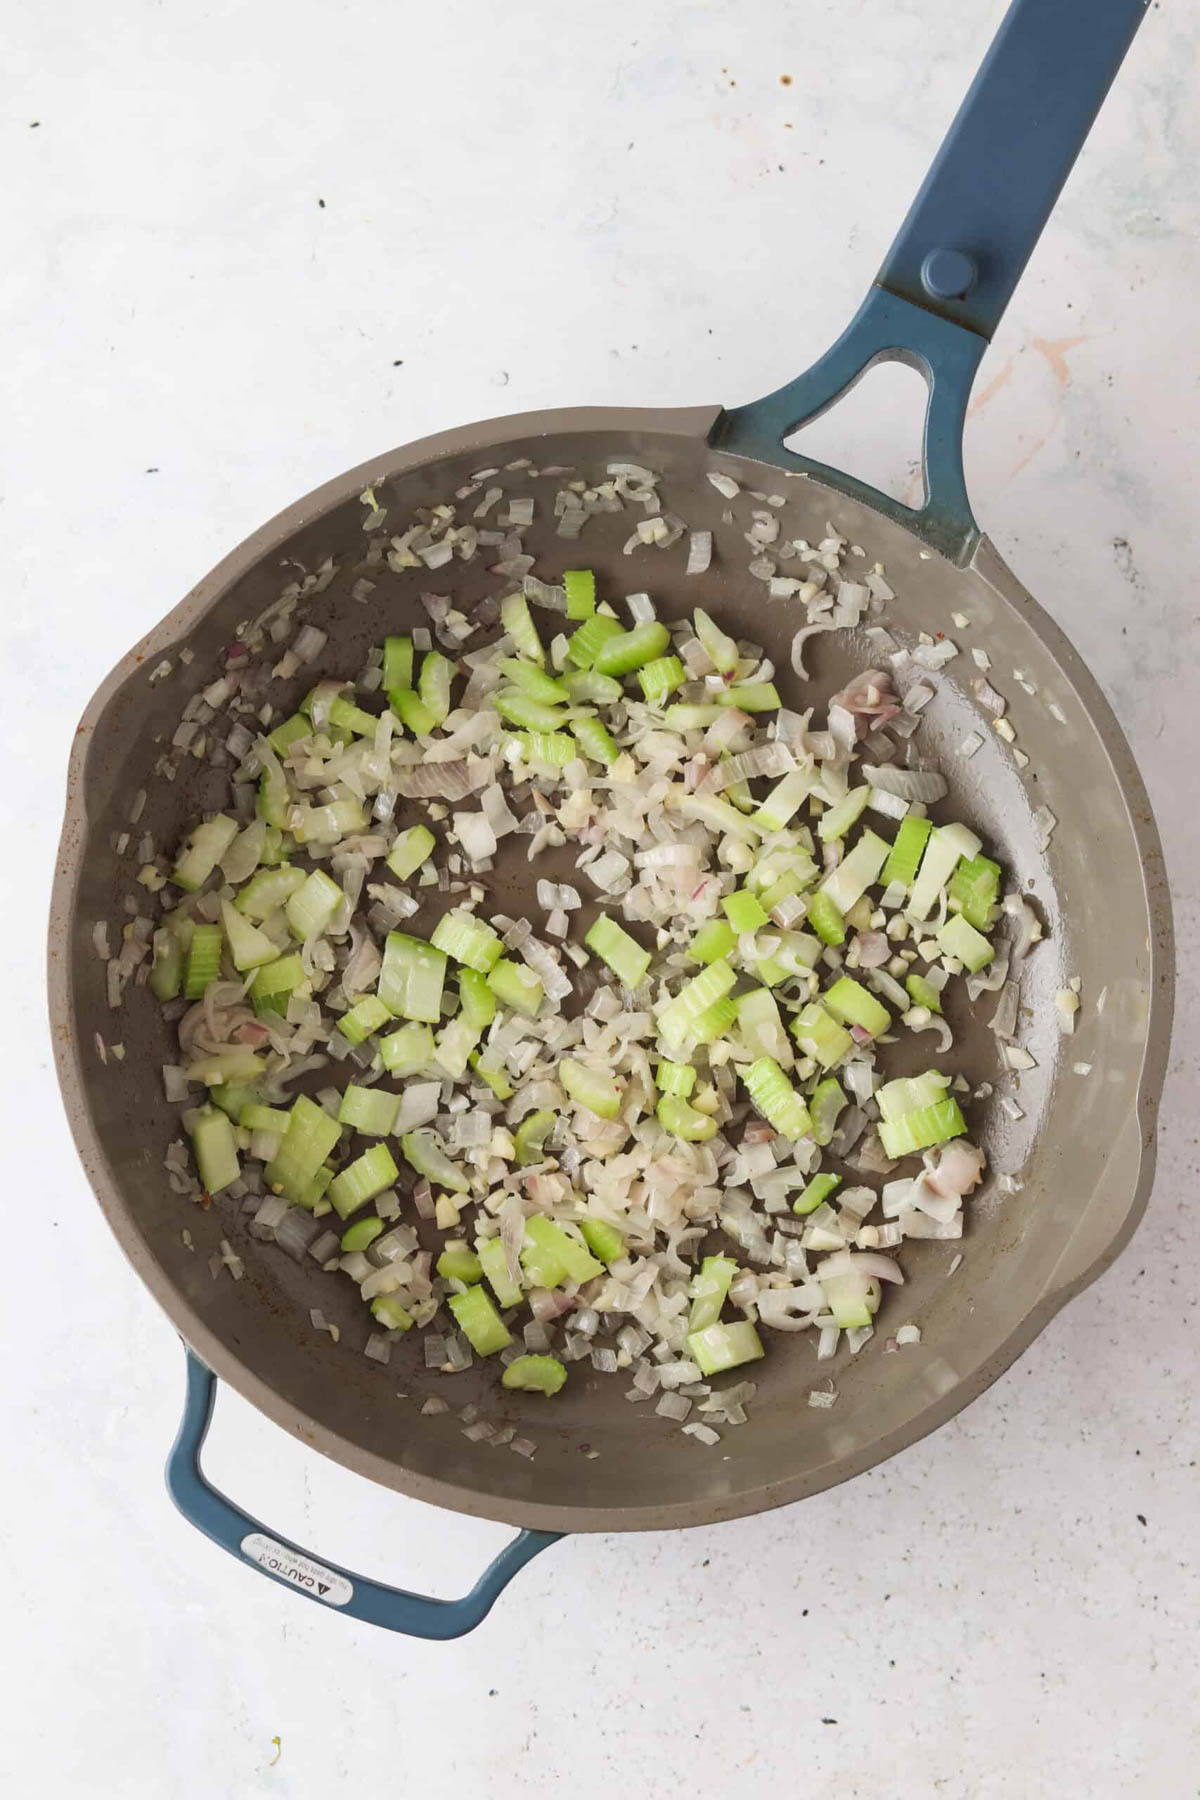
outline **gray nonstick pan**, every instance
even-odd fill
[[[379,455],[294,504],[229,555],[106,677],[84,714],[74,748],[50,926],[50,1004],[58,1070],[72,1130],[90,1182],[119,1242],[187,1345],[188,1403],[168,1474],[174,1500],[202,1531],[245,1562],[335,1610],[428,1638],[472,1629],[519,1566],[565,1531],[611,1532],[713,1523],[798,1501],[877,1464],[950,1418],[995,1379],[1127,1242],[1147,1202],[1171,1014],[1172,935],[1161,849],[1143,786],[1110,708],[1073,648],[1005,565],[973,519],[962,474],[961,435],[972,377],[1145,8],[1140,0],[1016,0],[864,304],[840,341],[801,378],[753,405],[669,411],[579,408],[488,420]],[[377,566],[364,594],[364,489],[393,520],[452,499],[484,470],[509,491],[544,494],[524,541],[545,581],[585,561],[608,593],[648,587],[664,619],[702,603],[785,668],[800,617],[747,570],[750,494],[782,495],[784,533],[817,542],[829,527],[886,568],[889,629],[904,647],[949,633],[965,650],[938,673],[922,744],[953,780],[947,813],[973,823],[1042,913],[1046,938],[1027,962],[1021,997],[1036,1066],[1009,1083],[1022,1117],[995,1110],[981,1125],[992,1170],[1020,1174],[1020,1191],[1004,1194],[992,1179],[970,1203],[964,1243],[915,1245],[905,1295],[924,1337],[903,1355],[838,1356],[834,1410],[805,1406],[814,1375],[811,1345],[782,1338],[761,1366],[752,1417],[713,1455],[626,1403],[621,1383],[583,1374],[535,1418],[539,1450],[529,1461],[465,1439],[457,1415],[427,1416],[395,1391],[424,1392],[420,1342],[398,1344],[386,1371],[359,1355],[365,1334],[358,1295],[269,1245],[246,1242],[236,1207],[191,1208],[166,1186],[162,1160],[178,1124],[159,1096],[171,1032],[145,990],[131,990],[119,1020],[125,1060],[100,1060],[94,1043],[116,1035],[91,926],[141,895],[130,835],[175,844],[191,818],[220,801],[221,778],[201,760],[177,755],[174,780],[155,776],[187,701],[212,683],[238,627],[296,581],[305,589],[300,616],[330,635],[316,676],[352,669],[384,634],[424,622],[417,576]],[[218,1377],[314,1449],[408,1496],[518,1526],[521,1532],[465,1599],[447,1603],[396,1590],[316,1558],[249,1517],[207,1483],[198,1460]],[[913,509],[782,447],[785,437],[835,402],[874,361],[911,363],[927,382],[923,504]],[[687,577],[685,546],[624,556],[627,520],[598,515],[579,545],[557,535],[550,470],[568,466],[589,480],[622,458],[656,470],[669,508],[715,540],[711,571]],[[803,704],[817,704],[872,657],[858,633],[813,639]],[[972,685],[971,645],[987,648],[1016,742],[996,734]],[[501,590],[480,560],[455,566],[453,591],[464,605]],[[1085,1000],[1073,1038],[1058,1034],[1053,994],[1078,976]],[[999,1070],[994,1037],[961,1032],[958,1050],[977,1076]],[[225,1236],[245,1251],[246,1279],[213,1281],[207,1262]],[[455,1400],[495,1406],[495,1374],[480,1365],[458,1378]],[[531,877],[514,862],[495,874],[514,911]],[[504,1395],[514,1421],[525,1424],[540,1398]],[[341,1344],[309,1326],[312,1305],[341,1327]],[[138,833],[128,824],[132,798],[148,793]],[[976,727],[984,744],[970,759],[957,752]],[[712,486],[713,473],[738,483],[733,499]]]

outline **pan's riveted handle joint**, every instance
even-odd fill
[[[946,300],[963,298],[970,292],[978,277],[978,268],[973,258],[967,252],[946,248],[934,248],[927,253],[921,267],[921,283],[927,294],[933,299]]]

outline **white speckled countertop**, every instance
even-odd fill
[[[1142,763],[1167,845],[1183,951],[1175,1052],[1155,1198],[1133,1247],[975,1407],[928,1442],[804,1508],[683,1535],[568,1541],[532,1564],[473,1638],[428,1648],[334,1619],[242,1569],[189,1531],[170,1509],[160,1474],[180,1403],[182,1361],[173,1332],[125,1265],[81,1177],[59,1108],[43,1023],[41,937],[67,747],[80,708],[110,664],[229,547],[290,499],[378,449],[465,419],[562,402],[736,402],[774,387],[827,345],[865,289],[1000,14],[996,4],[649,0],[633,10],[523,3],[162,5],[10,7],[0,113],[4,149],[0,505],[5,531],[5,961],[19,994],[2,1054],[9,1242],[0,1315],[4,1468],[0,1792],[56,1800],[214,1800],[378,1794],[811,1796],[811,1800],[1026,1800],[1200,1795],[1197,1337],[1200,1252],[1195,1132],[1200,752],[1195,301],[1200,282],[1195,17],[1153,9],[983,369],[966,449],[975,508],[1018,573],[1071,634],[1109,693]],[[320,1461],[227,1394],[219,1403],[210,1468],[251,1509],[325,1554],[406,1584],[461,1592],[505,1532],[395,1498]],[[892,416],[904,375],[877,376],[820,428],[822,452],[862,472],[904,480],[917,423]],[[50,766],[45,785],[17,775],[32,751]]]

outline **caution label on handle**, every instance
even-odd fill
[[[353,1596],[352,1583],[339,1573],[261,1533],[251,1533],[241,1541],[240,1549],[246,1557],[274,1575],[332,1606],[345,1606]]]

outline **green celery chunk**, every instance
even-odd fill
[[[222,1110],[236,1123],[240,1123],[243,1110],[257,1103],[258,1098],[256,1088],[252,1085],[237,1083],[226,1083],[210,1088],[208,1099]]]
[[[514,1090],[503,1067],[476,1052],[469,1059],[469,1066],[499,1099],[506,1101],[512,1097]]]
[[[429,736],[436,727],[437,721],[433,714],[417,693],[410,689],[397,688],[387,692],[389,708],[405,728],[415,737]]]
[[[590,570],[573,570],[564,572],[562,580],[566,598],[566,617],[571,620],[583,620],[591,617],[595,612],[596,598],[596,584],[594,572]]]
[[[655,1075],[656,1084],[661,1092],[686,1099],[692,1092],[696,1079],[696,1070],[692,1065],[679,1063],[663,1058],[659,1063]]]
[[[600,646],[594,658],[594,665],[599,673],[619,678],[632,673],[658,658],[662,658],[669,649],[670,637],[667,627],[655,621],[634,626],[631,630],[609,636]],[[594,618],[589,624],[596,624]]]
[[[537,1251],[561,1265],[568,1280],[583,1283],[603,1273],[603,1265],[593,1256],[585,1243],[581,1242],[561,1226],[541,1215],[535,1214],[525,1220],[525,1246],[533,1246]]]
[[[928,980],[916,973],[911,973],[906,976],[905,986],[914,1006],[921,1007],[938,1014],[942,1013],[941,994]]]
[[[487,1293],[481,1286],[471,1286],[464,1292],[450,1295],[447,1304],[459,1327],[467,1337],[474,1351],[481,1356],[489,1356],[506,1348],[512,1341],[512,1337]]]
[[[288,899],[285,906],[285,915],[290,930],[298,940],[303,941],[320,936],[329,926],[345,898],[341,888],[321,869],[313,871]]]
[[[339,1122],[365,1135],[384,1137],[392,1134],[401,1099],[399,1095],[376,1088],[364,1088],[350,1084],[343,1093],[338,1115]]]
[[[478,1032],[485,1030],[494,1020],[497,1009],[496,998],[487,984],[485,976],[476,970],[464,967],[460,969],[458,982],[462,1016],[466,1023]]]
[[[999,865],[987,857],[979,855],[961,861],[955,871],[949,887],[949,902],[952,910],[958,910],[970,925],[981,931],[989,929],[994,922],[1001,871]]]
[[[585,945],[601,958],[627,988],[635,988],[644,980],[651,963],[651,955],[616,920],[601,912],[585,936]]]
[[[408,1024],[379,1042],[379,1050],[385,1067],[390,1074],[397,1076],[407,1076],[429,1067],[433,1059],[433,1035],[428,1024]]]
[[[535,732],[519,731],[506,736],[501,742],[506,759],[510,762],[517,761],[529,764],[543,764],[553,768],[563,768],[580,757],[580,746],[575,737],[563,731]]]
[[[704,1330],[717,1323],[731,1284],[738,1271],[738,1265],[734,1259],[724,1255],[712,1255],[704,1258],[699,1269],[693,1276],[690,1288],[691,1304],[688,1323],[688,1333]]]
[[[793,1060],[777,1003],[767,988],[758,987],[740,996],[735,1003],[739,1033],[746,1046],[754,1056],[772,1056],[784,1066],[790,1067]]]
[[[313,729],[310,719],[302,713],[298,712],[282,722],[268,734],[267,741],[278,757],[284,757],[293,744],[312,735]]]
[[[577,705],[612,705],[621,699],[623,690],[619,681],[612,677],[599,674],[591,669],[568,669],[558,678],[570,700]]]
[[[811,769],[790,770],[776,784],[759,807],[753,818],[763,831],[772,834],[784,831],[811,791],[814,778]]]
[[[447,1246],[437,1259],[436,1272],[445,1279],[459,1281],[467,1285],[476,1285],[483,1280],[483,1268],[478,1256],[464,1246]]]
[[[441,949],[422,940],[399,932],[390,932],[387,938],[378,985],[378,997],[393,1015],[410,1020],[437,1025],[441,1018],[441,1002],[448,959]]]
[[[480,1032],[461,1013],[445,1025],[435,1041],[434,1057],[439,1068],[454,1079],[460,1079],[465,1074],[470,1057],[479,1042]]]
[[[544,1144],[557,1123],[554,1113],[544,1110],[539,1110],[530,1114],[519,1123],[514,1134],[514,1142],[517,1164],[527,1166],[540,1162],[544,1159]]]
[[[664,717],[664,725],[668,730],[677,732],[704,731],[721,716],[721,708],[715,704],[696,704],[674,703],[667,708]]]
[[[534,733],[555,733],[559,727],[568,722],[568,716],[561,706],[553,706],[537,700],[520,688],[510,687],[499,690],[492,698],[491,703],[498,714],[510,724]]]
[[[716,1134],[717,1124],[714,1118],[696,1108],[683,1096],[663,1093],[657,1104],[656,1115],[662,1126],[672,1135],[686,1142],[705,1142]]]
[[[605,1265],[621,1260],[625,1253],[625,1239],[620,1230],[606,1221],[590,1218],[579,1221],[581,1232],[589,1249]]]
[[[544,991],[541,981],[530,969],[507,958],[501,958],[490,970],[487,977],[489,987],[502,1005],[529,1017],[535,1017],[542,1002]]]
[[[792,1033],[803,1053],[815,1059],[822,1068],[831,1068],[843,1059],[854,1046],[849,1032],[834,1019],[818,1000],[809,1003],[797,1014],[792,1023]]]
[[[912,887],[932,826],[929,819],[908,814],[901,822],[893,845],[882,870],[881,881],[885,887],[896,881],[907,889]]]
[[[687,1340],[689,1354],[705,1376],[717,1374],[765,1356],[764,1349],[755,1327],[745,1320],[726,1324],[716,1323],[689,1334]]]
[[[812,1121],[811,1134],[815,1142],[822,1147],[829,1143],[834,1134],[840,1114],[847,1104],[847,1097],[835,1078],[826,1078],[817,1085],[808,1101]]]
[[[187,959],[187,947],[181,933],[169,927],[161,927],[154,932],[152,941],[153,957],[149,982],[150,990],[160,1002],[166,1002],[179,996],[182,990]]]
[[[916,879],[913,884],[906,911],[911,919],[918,922],[923,921],[935,905],[942,890],[949,883],[960,859],[975,857],[981,848],[981,840],[961,824],[954,823],[946,826],[935,827],[929,836]]]
[[[819,889],[809,900],[807,906],[807,919],[813,930],[823,943],[835,947],[844,943],[846,934],[843,915],[831,898]]]
[[[541,666],[517,658],[509,657],[500,659],[497,666],[512,686],[524,692],[533,701],[552,706],[567,702],[570,698],[568,690],[561,681],[546,673]]]
[[[752,933],[768,923],[768,913],[754,894],[745,890],[738,890],[722,899],[721,904],[733,932],[739,937],[747,933]]]
[[[424,825],[418,825],[399,832],[386,860],[388,869],[401,881],[406,881],[428,860],[437,845],[434,834]]]
[[[713,918],[700,927],[688,948],[688,955],[694,960],[707,965],[726,957],[736,946],[737,934],[727,920]]]
[[[677,656],[670,655],[655,658],[641,667],[637,675],[646,701],[652,704],[661,705],[666,696],[682,685],[685,675],[683,664]]]
[[[507,1307],[518,1304],[522,1298],[522,1289],[518,1280],[514,1279],[509,1273],[505,1249],[499,1237],[476,1239],[476,1249],[485,1277],[501,1306]]]
[[[736,983],[736,975],[724,958],[718,958],[685,984],[678,995],[664,1007],[658,1022],[660,1031],[668,1041],[679,1041],[689,1034],[702,1014],[717,1001],[725,997]]]
[[[384,690],[401,689],[411,689],[414,665],[413,643],[410,637],[401,635],[385,637],[382,682]]]
[[[260,777],[255,813],[270,826],[282,831],[287,828],[290,809],[290,800],[286,775],[278,762],[265,766]]]
[[[492,927],[464,909],[456,909],[447,913],[439,920],[430,940],[434,948],[480,974],[486,975],[501,957],[503,950],[501,939]]]
[[[778,710],[782,703],[774,682],[760,682],[729,686],[715,696],[717,704],[724,707],[734,707],[749,714]]]
[[[191,1137],[193,1154],[204,1190],[213,1196],[240,1179],[241,1173],[233,1125],[226,1113],[214,1107],[206,1106],[200,1110],[192,1129]]]
[[[558,1066],[558,1075],[562,1086],[569,1096],[587,1109],[604,1119],[615,1119],[620,1111],[622,1092],[621,1085],[613,1078],[570,1058],[562,1058]]]
[[[548,1396],[556,1394],[566,1382],[567,1370],[563,1363],[551,1355],[538,1354],[518,1357],[506,1367],[502,1376],[502,1386],[511,1390],[540,1392]]]
[[[278,947],[263,931],[235,909],[229,901],[222,901],[221,914],[223,931],[235,969],[240,973],[247,973],[279,959]]]
[[[238,834],[239,828],[236,821],[223,814],[217,814],[214,818],[199,825],[190,834],[185,848],[175,864],[171,877],[174,884],[189,893],[198,891],[208,879]]]
[[[432,1184],[456,1193],[469,1193],[470,1183],[456,1164],[447,1157],[433,1131],[422,1129],[402,1135],[400,1142],[402,1153],[409,1164],[420,1174],[425,1176]]]
[[[946,955],[957,958],[972,973],[978,972],[992,960],[995,954],[992,944],[968,922],[965,914],[951,914],[936,934],[938,944]]]
[[[268,1131],[278,1133],[281,1137],[290,1124],[290,1111],[251,1101],[242,1107],[236,1120],[240,1127],[252,1131]]]
[[[340,695],[332,703],[329,710],[329,722],[331,727],[354,736],[373,738],[379,722],[375,716]]]
[[[886,1155],[897,1159],[937,1145],[965,1133],[966,1126],[957,1101],[947,1097],[938,1103],[911,1111],[894,1121],[881,1121],[879,1128],[880,1139]]]
[[[698,1044],[711,1044],[726,1034],[736,1019],[736,1004],[731,998],[723,998],[715,1002],[696,1018],[691,1027],[689,1035]]]
[[[414,1322],[412,1315],[406,1310],[394,1295],[379,1295],[371,1303],[371,1312],[375,1319],[386,1329],[403,1331],[411,1328]]]
[[[854,846],[820,883],[820,892],[834,904],[840,914],[845,915],[878,879],[889,852],[888,844],[871,830],[864,830]]]
[[[842,1273],[825,1276],[817,1271],[824,1298],[836,1325],[847,1330],[864,1328],[872,1323],[873,1314],[869,1302],[869,1281],[859,1271],[852,1268]]]
[[[287,902],[291,895],[304,885],[306,877],[303,871],[287,865],[257,871],[240,891],[234,903],[238,912],[259,923]]]
[[[757,1110],[782,1135],[796,1140],[807,1134],[811,1126],[811,1117],[802,1097],[794,1090],[774,1057],[762,1056],[742,1072],[742,1079]]]
[[[796,1214],[805,1215],[814,1211],[829,1198],[841,1183],[842,1177],[833,1173],[827,1172],[814,1175],[809,1181],[793,1205],[793,1210]]]
[[[188,951],[184,984],[184,996],[189,1000],[201,999],[210,982],[219,979],[222,951],[222,930],[218,924],[201,924],[194,927]]]
[[[437,650],[430,650],[423,656],[418,684],[418,695],[437,726],[442,724],[450,711],[451,684],[455,666]]]
[[[709,614],[701,609],[696,609],[694,613],[694,629],[698,640],[716,669],[723,674],[730,674],[738,667],[739,657],[736,643],[719,628]]]
[[[340,1241],[340,1249],[347,1254],[365,1251],[384,1230],[384,1221],[374,1215],[353,1223],[343,1234]]]
[[[891,1021],[889,1013],[879,1000],[857,981],[847,976],[842,976],[822,996],[825,1007],[840,1023],[849,1026],[854,1025],[867,1032],[873,1037],[886,1030]]]
[[[609,614],[597,613],[583,622],[570,637],[567,652],[568,661],[581,670],[590,670],[594,666],[598,653],[605,644],[624,634],[618,621]]]
[[[871,793],[869,785],[850,789],[843,799],[823,813],[817,823],[817,833],[823,842],[843,837],[858,820],[865,808]]]
[[[399,1171],[387,1145],[377,1144],[356,1159],[334,1179],[328,1190],[328,1198],[341,1218],[345,1218],[389,1187],[398,1177]]]
[[[263,1059],[249,1047],[237,1047],[195,1059],[186,1066],[187,1080],[194,1082],[202,1082],[209,1086],[220,1086],[237,1083],[254,1082],[265,1070]]]
[[[376,995],[369,995],[360,1000],[337,1020],[337,1027],[348,1042],[355,1045],[360,1044],[391,1021],[394,1016]]]
[[[500,618],[503,629],[513,640],[520,655],[539,664],[544,664],[545,657],[539,636],[527,603],[522,593],[513,593],[502,599],[500,607]]]
[[[592,717],[580,717],[573,721],[570,728],[572,736],[585,757],[609,767],[616,760],[619,753],[617,745],[602,722]]]
[[[265,1178],[272,1189],[299,1203],[322,1166],[340,1140],[342,1127],[311,1099],[301,1094],[293,1104],[289,1125],[276,1156],[266,1167]]]

